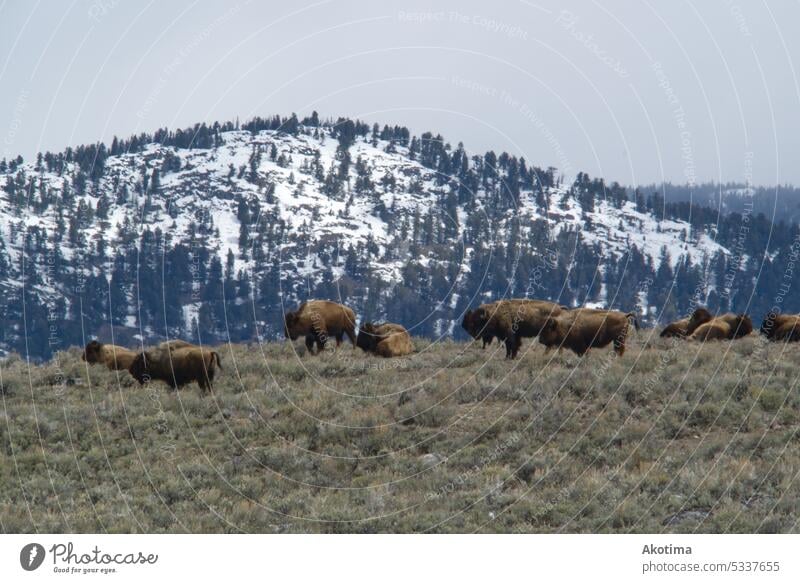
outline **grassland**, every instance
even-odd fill
[[[703,346],[651,338],[642,330],[621,359],[602,349],[582,359],[567,352],[545,354],[541,345],[526,343],[518,361],[506,362],[502,346],[483,351],[475,344],[417,342],[418,353],[408,359],[384,360],[347,349],[306,357],[300,343],[218,347],[225,367],[211,395],[203,396],[195,385],[174,392],[158,382],[141,388],[128,375],[81,363],[77,348],[61,353],[49,364],[34,366],[14,357],[2,363],[0,420],[0,528],[10,532],[797,532],[800,513],[800,398],[796,389],[800,346],[764,345],[758,337]]]

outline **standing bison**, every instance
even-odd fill
[[[800,314],[786,314],[782,315],[771,311],[764,319],[759,332],[771,341],[794,342],[800,340]]]
[[[90,364],[94,364],[98,363],[103,364],[110,370],[127,370],[130,366],[136,356],[136,353],[126,348],[111,344],[102,344],[95,339],[87,344],[81,359]]]
[[[558,315],[548,318],[539,335],[539,341],[549,349],[554,347],[568,348],[577,354],[582,356],[588,352],[590,348],[599,348],[604,347],[613,342],[614,350],[618,356],[623,356],[625,349],[625,344],[631,322],[638,331],[639,325],[634,312],[626,313],[610,310],[576,308],[565,311]]]
[[[521,345],[521,338],[528,337],[536,337],[549,317],[559,315],[565,308],[550,301],[522,299],[509,299],[490,304],[483,305],[476,308],[471,316],[470,325],[480,332],[480,336],[485,339],[495,337],[506,342],[506,358],[515,359]]]
[[[701,325],[688,337],[693,340],[703,341],[710,340],[734,340],[750,334],[753,329],[752,322],[749,316],[745,314],[739,314],[728,313],[715,317],[711,320]]]
[[[356,316],[353,310],[343,305],[334,302],[322,300],[313,300],[302,303],[297,311],[285,313],[284,331],[286,338],[293,341],[301,336],[305,336],[305,343],[309,353],[313,354],[313,347],[316,342],[317,353],[323,350],[328,338],[334,337],[338,347],[346,333],[355,348],[356,344],[355,327]]]
[[[129,369],[130,374],[141,384],[153,380],[159,380],[164,382],[174,389],[196,381],[203,391],[209,391],[213,389],[213,382],[217,369],[222,370],[221,360],[217,352],[210,349],[189,344],[181,340],[173,343],[162,343],[158,347],[146,350],[136,355]]]
[[[373,353],[386,358],[404,356],[412,353],[414,349],[409,333],[402,325],[391,323],[377,324],[365,323],[359,331],[357,338],[356,345],[366,352]]]
[[[713,316],[706,308],[697,308],[690,317],[681,319],[671,323],[666,326],[660,335],[663,338],[677,337],[678,338],[687,338],[701,325],[712,320]]]

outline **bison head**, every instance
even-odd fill
[[[771,310],[765,317],[760,328],[760,333],[768,338],[772,337],[775,331],[776,326],[775,322],[778,317],[778,312]]]
[[[753,327],[752,322],[750,318],[746,313],[737,315],[735,326],[733,328],[733,338],[740,338],[749,335],[753,331]]]
[[[101,353],[103,345],[96,340],[93,340],[86,345],[83,355],[81,357],[82,360],[89,363],[95,363],[100,362],[101,358]]]
[[[713,318],[712,314],[705,308],[697,308],[692,314],[687,326],[687,335],[689,335],[697,328],[701,325],[712,320]]]
[[[285,315],[285,324],[284,328],[285,338],[293,341],[297,339],[299,335],[298,328],[298,322],[299,318],[296,312],[287,312]]]
[[[356,346],[367,352],[371,352],[375,350],[378,342],[378,338],[376,334],[375,326],[369,322],[362,325],[357,335]]]
[[[479,329],[476,327],[475,322],[477,314],[477,310],[470,310],[468,309],[465,313],[461,324],[462,328],[473,338],[478,338]]]
[[[141,385],[150,380],[147,365],[145,353],[139,353],[134,359],[129,368],[129,372]]]
[[[539,335],[539,342],[547,347],[560,345],[563,341],[560,322],[557,317],[548,317],[541,329]]]

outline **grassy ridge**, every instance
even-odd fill
[[[202,396],[196,384],[174,393],[158,382],[141,388],[127,375],[85,365],[74,348],[43,367],[12,358],[0,365],[3,391],[0,413],[0,522],[3,532],[475,532],[794,532],[799,531],[800,399],[795,388],[800,345],[765,345],[755,337],[703,346],[650,338],[647,330],[633,338],[623,359],[598,349],[582,360],[568,352],[544,354],[541,345],[526,343],[518,361],[505,362],[503,346],[483,351],[475,345],[416,341],[419,352],[408,359],[382,360],[349,349],[300,359],[289,344],[219,347],[224,367],[212,395]]]

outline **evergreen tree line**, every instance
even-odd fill
[[[206,343],[270,340],[282,337],[282,312],[309,298],[326,298],[346,303],[365,319],[403,322],[416,336],[465,338],[458,322],[466,308],[502,297],[537,297],[575,306],[596,302],[624,311],[638,310],[648,324],[684,316],[698,303],[720,311],[749,311],[757,320],[780,299],[783,311],[800,311],[796,294],[780,292],[791,284],[799,231],[796,223],[774,223],[761,213],[735,212],[720,216],[717,209],[684,201],[665,202],[662,190],[633,190],[581,173],[564,189],[555,168],[541,169],[505,152],[473,155],[429,132],[413,137],[405,127],[372,124],[347,119],[321,120],[316,113],[299,121],[298,116],[264,118],[148,134],[38,156],[32,170],[20,158],[0,161],[0,174],[7,176],[2,196],[11,203],[8,238],[0,237],[0,347],[39,359],[97,335],[109,341],[112,328],[131,342],[140,331],[145,342],[164,337],[186,337]],[[316,156],[303,164],[297,173],[317,182],[326,196],[351,203],[357,198],[371,202],[372,213],[386,222],[392,245],[316,236],[311,224],[289,230],[281,219],[274,183],[258,171],[263,156],[286,168],[291,160],[275,146],[254,146],[247,165],[229,170],[230,190],[219,195],[235,199],[240,257],[212,245],[219,230],[212,215],[193,219],[184,232],[149,227],[149,219],[165,212],[176,221],[183,212],[161,185],[164,177],[181,169],[180,158],[168,149],[157,165],[143,166],[132,192],[105,171],[109,156],[141,152],[152,142],[172,149],[219,149],[228,131],[277,132],[336,140],[336,166],[325,169]],[[617,232],[627,251],[616,257],[586,236],[597,231],[591,219],[600,204],[620,209],[628,204],[655,221],[680,220],[688,222],[681,243],[690,254],[676,263],[665,247],[656,261],[627,240],[626,232],[637,224],[621,224]],[[406,155],[431,172],[405,181],[389,172],[377,173],[368,160],[352,154],[352,147],[359,140]],[[565,229],[553,235],[552,226],[542,219],[529,221],[517,209],[531,203],[545,215],[555,207],[568,208],[574,202],[582,215],[581,230]],[[399,191],[433,195],[434,204],[401,210],[386,201]],[[707,234],[732,253],[692,258],[693,243]],[[111,224],[111,212],[117,205],[129,205],[135,197],[145,202],[126,216],[120,226]],[[25,217],[53,212],[57,227],[49,232]],[[263,197],[237,191],[234,178],[257,184]],[[65,179],[58,189],[41,179],[44,171]],[[239,259],[248,261],[251,269],[236,269]]]

